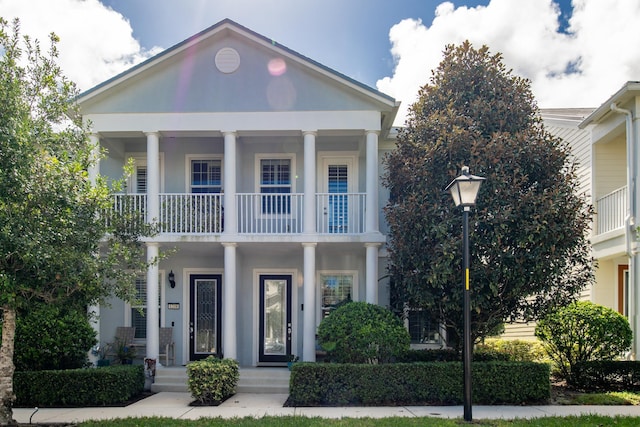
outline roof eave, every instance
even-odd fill
[[[599,107],[582,121],[578,126],[581,130],[591,124],[595,124],[599,122],[611,113],[611,105],[614,104],[623,103],[636,96],[640,95],[640,82],[636,81],[627,81],[621,88]]]

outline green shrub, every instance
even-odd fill
[[[418,362],[446,362],[461,361],[462,357],[460,353],[453,349],[444,348],[446,349],[409,349],[397,357],[397,362],[407,363]]]
[[[604,392],[615,391],[640,391],[640,362],[636,361],[589,361],[576,363],[573,369],[571,377],[571,385],[576,388],[588,391],[600,391]]]
[[[94,369],[86,369],[14,372],[14,388],[16,396],[16,406],[31,407],[74,406],[78,407],[110,405],[125,402],[143,392],[144,384],[144,369],[142,365],[131,365]]]
[[[461,404],[463,400],[463,379],[461,362],[430,362],[428,363],[400,363],[376,365],[358,364],[330,364],[298,363],[293,367],[290,382],[289,406],[397,405],[426,405]],[[544,402],[550,395],[549,365],[529,362],[479,362],[473,364],[472,375],[474,404],[515,404]]]
[[[632,332],[627,319],[612,309],[585,301],[580,301],[562,308],[539,321],[536,327],[535,334],[542,342],[546,352],[558,369],[562,377],[570,381],[573,368],[577,363],[598,360],[614,360],[630,348],[632,340]]]
[[[474,355],[477,353],[492,352],[507,355],[507,361],[526,361],[530,362],[537,361],[537,362],[544,361],[546,356],[542,344],[538,341],[534,341],[511,339],[492,339],[485,340],[482,344],[477,345],[474,350]]]
[[[235,389],[239,379],[239,371],[238,362],[232,359],[220,359],[213,356],[210,356],[205,359],[187,364],[187,370],[188,380],[187,385],[193,397],[202,404],[215,405],[223,401],[235,393]]]
[[[96,344],[96,334],[88,320],[86,310],[80,310],[45,304],[38,304],[30,308],[17,318],[14,357],[14,363],[17,371],[72,369],[86,367],[88,360],[88,353],[92,346]]]
[[[333,311],[323,319],[318,328],[318,340],[320,345],[327,353],[327,357],[331,362],[346,363],[388,363],[394,360],[409,349],[410,337],[399,318],[386,308],[376,305],[363,302],[350,302]]]

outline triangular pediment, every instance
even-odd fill
[[[146,61],[80,95],[79,102],[83,114],[138,113],[161,113],[309,111],[379,111],[393,116],[399,104],[392,98],[357,82],[241,26],[230,20],[225,20]]]

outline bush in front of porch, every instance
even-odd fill
[[[187,385],[192,395],[200,405],[207,405],[216,406],[234,394],[239,378],[239,366],[237,361],[232,359],[220,359],[214,356],[210,356],[205,359],[198,361],[192,362],[187,365],[187,372],[188,378]]]

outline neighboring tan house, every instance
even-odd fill
[[[569,145],[573,158],[578,167],[577,172],[580,185],[579,190],[588,197],[589,203],[591,203],[591,170],[592,154],[590,137],[588,131],[578,128],[583,119],[593,112],[594,108],[557,108],[555,109],[542,109],[540,113],[545,129],[555,136],[561,138]],[[505,331],[502,337],[506,339],[523,339],[534,340],[535,321],[527,323],[517,323],[505,325]],[[583,290],[581,298],[589,300],[598,292],[589,286]]]
[[[579,127],[588,133],[591,146],[591,187],[592,199],[596,213],[594,220],[592,243],[594,256],[597,260],[596,281],[591,298],[594,302],[611,307],[628,317],[634,332],[633,354],[640,355],[640,341],[638,337],[640,322],[638,315],[640,308],[640,264],[637,229],[640,224],[640,190],[638,186],[640,163],[639,143],[640,123],[638,116],[640,109],[640,82],[628,82],[613,95],[581,122]]]
[[[158,358],[159,327],[171,327],[176,347],[176,365],[211,355],[237,359],[242,366],[283,366],[292,354],[311,362],[316,356],[316,329],[323,316],[335,305],[346,298],[384,305],[390,304],[386,271],[385,227],[382,209],[388,196],[381,183],[383,153],[394,148],[394,137],[389,135],[399,104],[390,97],[353,80],[229,20],[224,20],[125,72],[79,95],[81,114],[91,126],[92,140],[108,152],[95,171],[110,178],[121,178],[123,165],[131,158],[136,166],[126,194],[118,195],[114,205],[120,209],[136,206],[161,227],[158,236],[145,240],[147,259],[154,260],[160,252],[173,251],[136,282],[143,305],[134,307],[114,298],[110,307],[99,307],[99,341],[111,342],[118,326],[136,326],[136,342],[147,357]]]

